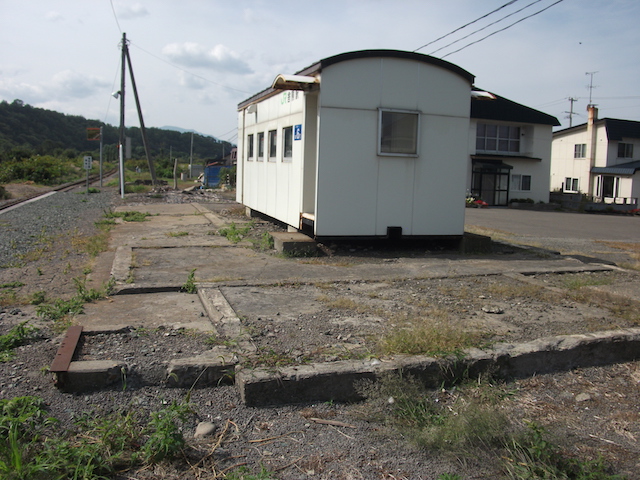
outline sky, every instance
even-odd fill
[[[119,125],[119,101],[110,95],[120,87],[121,40],[125,32],[146,127],[174,126],[236,142],[237,104],[269,86],[279,73],[292,74],[326,57],[350,51],[369,49],[414,50],[448,60],[475,75],[475,86],[557,117],[563,128],[569,127],[570,98],[575,98],[573,126],[587,121],[586,110],[590,95],[601,117],[640,120],[640,1],[634,0],[323,0],[308,1],[244,0],[0,0],[0,100],[11,102],[17,98],[30,105]],[[139,126],[130,80],[127,72],[125,125]]]

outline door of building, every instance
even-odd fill
[[[501,162],[494,163],[484,162],[473,162],[471,194],[485,201],[488,205],[499,206],[508,206],[509,174],[512,167]]]

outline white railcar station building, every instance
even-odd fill
[[[458,237],[464,234],[465,193],[469,188],[471,98],[474,76],[456,65],[427,55],[396,50],[366,50],[346,53],[326,58],[293,75],[278,75],[271,87],[238,104],[238,151],[236,200],[252,210],[266,215],[319,239],[342,237]]]

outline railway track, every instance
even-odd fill
[[[23,197],[7,201],[0,205],[0,211],[4,210],[41,197],[52,194],[54,192],[61,192],[68,191],[78,186],[85,185],[87,182],[87,178],[59,185],[46,192],[42,193],[40,192]],[[118,169],[114,169],[103,173],[103,180],[108,177],[116,173]],[[94,174],[89,176],[89,182],[90,184],[100,179],[99,174]]]

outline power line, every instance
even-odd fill
[[[476,44],[498,33],[502,32],[523,21],[539,14],[560,3],[565,0],[558,0],[552,4],[532,14],[522,18],[513,23],[486,36],[480,39],[470,43],[460,48],[439,58],[445,58],[450,55],[457,53],[472,45]]]
[[[512,4],[517,2],[519,0],[512,0],[507,3],[496,9],[458,28],[420,47],[414,50],[413,53],[417,52],[423,48],[439,41],[449,36],[458,31],[463,29],[472,24],[477,22],[506,7]]]
[[[116,13],[113,3],[113,0],[110,0],[110,3],[114,17],[115,21],[120,32],[121,34],[122,32],[122,30],[119,23]]]
[[[429,53],[429,55],[433,55],[433,54],[465,39],[498,23],[516,14],[543,0],[535,0],[535,1],[518,10],[507,15],[479,29],[472,32],[467,35],[456,40],[442,47],[441,47],[434,51]]]

